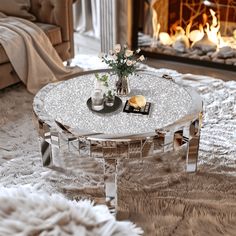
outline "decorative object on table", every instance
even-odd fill
[[[95,91],[96,89],[100,90],[100,89],[104,92],[102,93],[106,93],[107,87],[108,89],[108,84],[109,76],[106,74],[100,75],[97,73],[95,73],[95,79],[96,77],[95,84]]]
[[[108,90],[107,94],[106,95],[105,102],[106,106],[109,106],[110,107],[114,105],[115,97],[115,91],[113,90]]]
[[[144,96],[140,95],[135,95],[137,96],[133,96],[128,100],[127,100],[124,107],[123,112],[129,113],[133,113],[138,114],[148,115],[150,111],[151,104],[150,102],[146,102],[146,98]]]
[[[135,108],[129,104],[129,101],[127,100],[124,107],[123,112],[129,113],[140,114],[145,115],[149,115],[151,106],[151,103],[150,102],[146,102],[145,106],[140,108]]]
[[[104,107],[104,94],[102,90],[103,89],[96,89],[93,93],[91,97],[91,101],[92,105],[91,103],[92,110],[98,111],[103,109]]]
[[[95,87],[93,92],[92,93],[91,99],[92,105],[91,104],[92,110],[99,111],[103,109],[104,107],[105,96],[108,85],[108,75],[105,74],[100,76],[97,72],[95,75],[96,80],[95,81]]]
[[[92,98],[89,98],[87,101],[87,105],[89,109],[97,113],[104,114],[113,112],[117,110],[121,107],[122,103],[122,101],[119,97],[115,96],[114,101],[114,102],[113,106],[109,106],[105,103],[103,103],[103,108],[99,110],[94,110],[92,106]]]
[[[130,93],[129,79],[128,76],[134,74],[137,68],[136,65],[138,61],[142,61],[146,58],[142,55],[138,57],[138,55],[140,51],[140,48],[135,51],[129,50],[125,44],[122,49],[121,44],[116,44],[113,50],[110,50],[109,54],[106,54],[101,57],[103,62],[104,62],[109,65],[112,69],[113,73],[117,75],[118,77],[116,84],[117,95],[126,95]]]
[[[137,109],[140,108],[141,108],[145,107],[146,103],[146,98],[142,95],[135,95],[137,96],[132,96],[128,101],[130,106],[131,106]]]

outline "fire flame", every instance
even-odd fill
[[[219,38],[221,37],[219,30],[220,30],[220,22],[219,24],[216,16],[216,14],[211,8],[210,11],[212,18],[212,22],[211,27],[207,21],[206,25],[205,32],[207,35],[209,40],[214,43],[214,44],[219,45],[219,40],[220,42]]]
[[[212,22],[210,25],[207,21],[207,15],[203,13],[203,24],[199,24],[199,29],[191,31],[192,23],[193,23],[191,18],[190,21],[185,30],[180,26],[177,23],[173,25],[172,26],[170,30],[172,34],[169,34],[165,32],[159,32],[160,28],[160,23],[157,22],[157,19],[156,14],[154,9],[153,12],[153,17],[152,21],[153,25],[153,32],[154,30],[153,37],[155,39],[159,39],[162,44],[165,45],[171,45],[181,36],[186,36],[191,43],[190,45],[192,45],[198,41],[199,41],[205,36],[203,35],[207,35],[208,39],[218,47],[216,48],[222,48],[220,47],[226,46],[226,44],[221,36],[220,31],[220,23],[217,18],[216,13],[216,12],[211,9],[210,8],[210,13],[212,17]]]

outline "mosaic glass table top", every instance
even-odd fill
[[[123,103],[121,107],[113,113],[105,114],[99,114],[90,110],[86,103],[93,91],[96,78],[93,74],[82,75],[70,80],[48,85],[39,91],[34,100],[34,110],[41,120],[56,120],[73,128],[77,128],[92,132],[109,134],[113,135],[122,134],[139,134],[153,132],[157,129],[170,125],[187,115],[193,105],[193,98],[186,89],[173,82],[152,73],[140,72],[138,75],[130,76],[130,81],[131,93],[126,97],[121,97]],[[123,107],[127,99],[134,95],[139,94],[145,96],[147,101],[152,103],[150,116],[129,114],[123,112]],[[115,84],[115,77],[112,75],[109,82],[111,85]]]

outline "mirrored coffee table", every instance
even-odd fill
[[[195,172],[197,168],[198,150],[199,146],[201,121],[202,115],[202,101],[199,95],[190,88],[185,88],[177,84],[170,78],[166,79],[161,76],[149,71],[139,71],[138,74],[130,77],[130,81],[131,93],[126,97],[121,97],[122,102],[122,106],[114,112],[106,114],[99,114],[90,110],[87,105],[87,101],[93,92],[95,77],[94,70],[80,75],[75,78],[65,81],[57,83],[49,84],[40,90],[36,95],[34,99],[33,108],[38,121],[41,146],[41,150],[44,166],[52,167],[60,152],[61,140],[67,141],[69,147],[71,143],[77,143],[79,150],[81,142],[88,144],[90,156],[100,159],[104,165],[104,178],[105,194],[107,199],[115,199],[112,203],[116,203],[116,184],[117,164],[124,159],[136,158],[142,160],[157,153],[159,154],[167,152],[176,151],[180,148],[185,147],[185,166],[182,168],[187,172]],[[145,96],[146,100],[151,103],[151,110],[149,115],[137,115],[123,112],[123,107],[126,101],[132,96],[139,94]],[[113,75],[108,83],[115,84],[116,79]],[[108,71],[103,70],[98,73],[105,73]]]

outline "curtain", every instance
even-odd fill
[[[100,39],[100,0],[77,0],[73,7],[74,23],[74,30],[80,33],[94,37]]]

